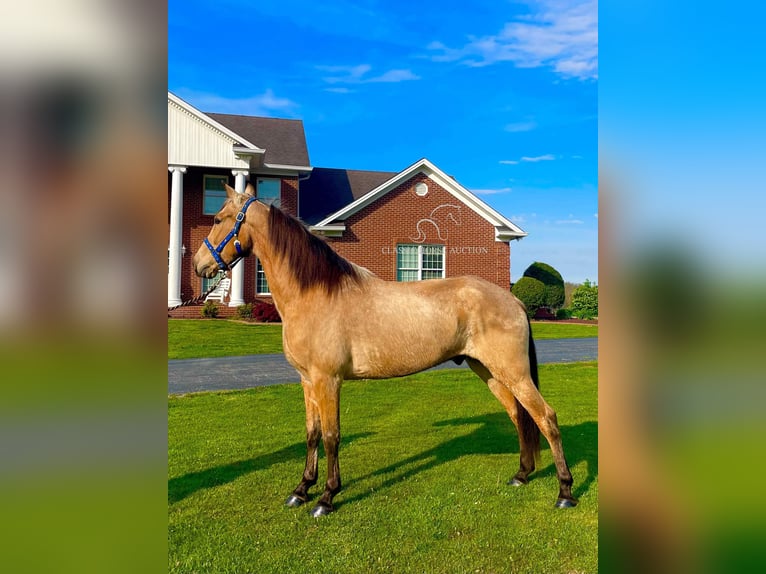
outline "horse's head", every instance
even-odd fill
[[[238,193],[226,184],[227,199],[215,217],[213,226],[208,236],[193,257],[193,267],[196,274],[202,277],[212,278],[220,271],[225,271],[229,269],[241,258],[251,254],[253,247],[251,235],[244,225],[248,210],[252,216],[255,209],[254,187],[248,183],[245,193]]]

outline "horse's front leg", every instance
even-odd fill
[[[325,489],[317,504],[311,511],[311,516],[318,517],[326,515],[335,510],[332,502],[334,497],[341,489],[341,480],[339,467],[338,454],[340,439],[340,417],[339,404],[341,379],[337,377],[325,377],[315,379],[315,395],[317,399],[317,405],[321,422],[323,443],[327,459],[328,471]]]
[[[286,505],[292,507],[302,506],[308,499],[308,490],[317,482],[318,470],[318,444],[322,435],[320,418],[314,391],[314,387],[310,381],[302,377],[302,385],[304,392],[306,419],[306,433],[307,451],[305,468],[301,481],[286,501]]]

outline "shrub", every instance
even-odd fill
[[[255,319],[261,322],[281,322],[281,318],[274,304],[265,302],[258,302],[253,309],[252,314]]]
[[[215,302],[211,301],[206,301],[200,311],[202,318],[215,318],[218,316],[219,310],[218,306]]]
[[[570,310],[566,308],[561,308],[556,311],[556,319],[561,320],[563,320],[571,318],[572,314]]]
[[[538,308],[544,304],[545,298],[545,285],[537,279],[525,276],[515,283],[511,289],[512,293],[522,301],[526,307],[528,317],[533,318]]]
[[[242,319],[248,319],[253,317],[253,303],[246,303],[237,307],[236,312],[237,316]]]
[[[572,297],[571,311],[573,317],[585,319],[591,319],[598,316],[598,287],[592,284],[587,280],[573,292]]]
[[[525,270],[523,276],[536,279],[543,283],[545,289],[544,302],[540,305],[552,309],[558,309],[564,305],[565,297],[565,290],[563,278],[559,272],[551,266],[545,263],[538,262],[534,262]]]

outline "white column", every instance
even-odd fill
[[[186,167],[176,166],[169,166],[168,169],[172,174],[169,239],[168,296],[168,307],[175,306],[181,303],[182,231],[183,199],[183,175],[186,171]]]
[[[232,270],[231,275],[231,288],[229,306],[236,307],[245,303],[243,295],[244,291],[244,273],[245,261],[241,260]],[[246,186],[246,178],[249,172],[242,170],[232,170],[232,173],[235,177],[235,190],[239,193],[244,193]]]

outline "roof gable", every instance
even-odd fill
[[[303,124],[301,120],[214,113],[207,113],[206,115],[234,132],[257,144],[260,148],[265,149],[264,163],[274,166],[294,166],[305,167],[310,165]]]
[[[424,174],[495,227],[495,236],[497,241],[507,241],[513,239],[520,239],[528,234],[481,200],[451,177],[446,174],[429,161],[424,158],[386,180],[370,191],[356,198],[350,203],[327,216],[313,226],[318,231],[326,231],[336,233],[344,229],[343,222],[352,215],[373,203],[418,173]]]
[[[168,91],[168,163],[176,165],[192,165],[214,167],[249,168],[254,158],[262,156],[264,150],[192,106]]]

